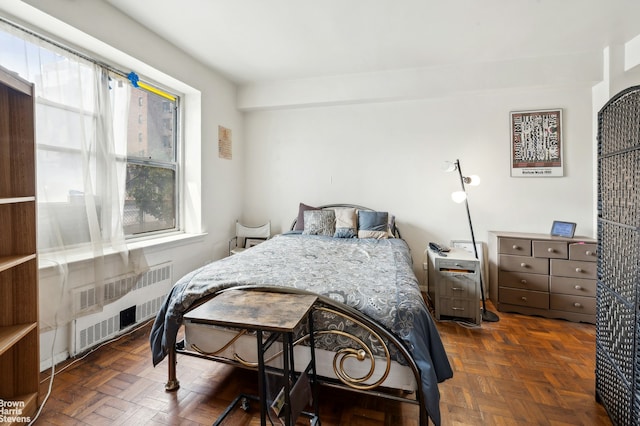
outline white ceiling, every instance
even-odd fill
[[[389,70],[427,67],[465,63],[478,63],[587,52],[601,52],[606,46],[627,41],[640,33],[640,0],[439,0],[206,0],[105,0],[149,29],[239,84]]]

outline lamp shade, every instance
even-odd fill
[[[457,170],[457,162],[448,161],[445,161],[444,165],[443,163],[443,171],[448,172],[452,172]]]
[[[451,196],[452,200],[457,203],[461,203],[464,202],[467,197],[467,195],[465,191],[456,191],[451,194]]]

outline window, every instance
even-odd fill
[[[149,232],[176,229],[176,189],[177,175],[176,152],[176,102],[142,89],[134,88],[133,90],[142,101],[130,106],[128,128],[126,188],[127,196],[125,200],[123,222],[126,235],[137,235]]]
[[[101,239],[106,242],[113,233],[130,237],[178,230],[178,134],[177,130],[179,99],[172,96],[165,97],[139,87],[134,87],[124,74],[104,67],[87,58],[8,25],[0,22],[0,65],[35,83],[36,93],[36,126],[38,193],[38,250],[52,250],[73,247]]]

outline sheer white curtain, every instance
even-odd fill
[[[104,283],[106,278],[142,273],[147,267],[141,252],[128,252],[123,231],[127,144],[127,127],[130,87],[121,77],[111,73],[103,67],[4,24],[0,29],[5,31],[0,37],[0,64],[35,83],[38,202],[38,246],[40,262],[47,274],[46,279],[41,276],[40,295],[40,320],[42,329],[53,328],[75,317],[100,310],[104,301]],[[89,303],[78,305],[71,292],[89,288],[92,299]],[[82,264],[80,278],[69,283],[71,261]],[[124,281],[130,287],[136,284],[134,279]],[[120,289],[120,295],[130,289]]]

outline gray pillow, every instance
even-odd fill
[[[304,212],[310,210],[319,210],[319,208],[310,206],[303,203],[299,203],[299,210],[294,230],[301,231],[305,230],[304,229]]]
[[[358,214],[358,238],[369,238],[384,239],[389,237],[388,229],[388,212],[364,211],[359,209]]]
[[[332,210],[308,210],[304,212],[304,224],[303,235],[318,235],[333,236],[335,232],[335,221],[336,223],[335,212]]]

